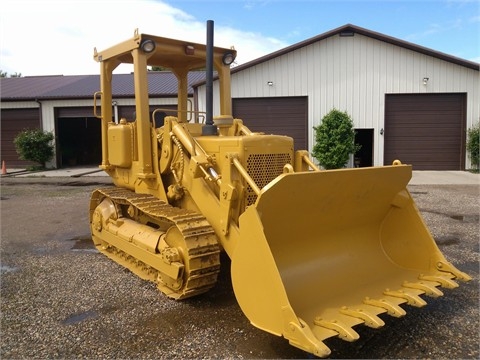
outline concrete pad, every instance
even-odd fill
[[[480,185],[480,174],[475,174],[465,171],[427,171],[415,170],[413,173],[410,185]],[[95,166],[90,167],[69,168],[59,169],[55,169],[43,171],[21,171],[22,169],[9,170],[8,175],[12,177],[85,177],[108,177],[108,174],[104,171]]]
[[[413,172],[412,178],[409,184],[412,185],[480,185],[480,174],[476,174],[465,171],[425,171],[418,170]]]
[[[76,177],[85,176],[92,177],[96,176],[105,177],[109,175],[105,172],[97,167],[85,167],[80,168],[72,168],[54,169],[42,171],[24,171],[18,170],[7,173],[14,177]]]

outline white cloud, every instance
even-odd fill
[[[31,0],[4,0],[0,17],[1,34],[0,45],[0,69],[9,73],[21,73],[25,76],[64,74],[62,75],[95,74],[99,73],[99,66],[93,59],[93,48],[101,50],[132,37],[136,27],[141,32],[160,36],[205,43],[206,35],[206,24],[196,20],[194,16],[160,1],[144,0],[52,0],[43,1]],[[226,47],[234,46],[238,52],[237,63],[241,64],[288,45],[274,38],[268,38],[257,33],[240,31],[234,28],[215,26],[215,45]]]

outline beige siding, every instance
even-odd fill
[[[314,142],[312,127],[318,125],[322,117],[334,107],[351,114],[357,128],[374,128],[374,165],[383,164],[383,137],[379,133],[384,126],[385,94],[404,93],[447,93],[458,92],[467,93],[467,129],[480,118],[479,98],[480,76],[478,71],[357,34],[352,37],[340,37],[336,35],[236,73],[232,74],[232,97],[308,96],[309,137],[308,142],[311,147]],[[199,94],[200,109],[204,109],[202,88]],[[423,85],[423,77],[429,77],[427,85]],[[268,86],[267,81],[273,81],[273,86]],[[218,111],[218,101],[213,106]]]
[[[15,109],[34,108],[38,108],[39,106],[38,102],[32,101],[16,101],[14,102],[2,102],[1,104],[1,108],[4,109]]]

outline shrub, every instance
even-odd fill
[[[344,167],[347,163],[351,154],[355,154],[361,147],[355,144],[355,132],[353,122],[351,118],[346,112],[342,112],[336,109],[332,109],[328,114],[323,117],[322,122],[318,127],[314,127],[315,132],[316,144],[314,145],[312,154],[318,161],[321,166],[326,169],[336,169]]]
[[[470,157],[472,166],[475,170],[479,168],[480,154],[480,144],[479,146],[480,138],[480,122],[468,129],[467,152],[468,150]]]
[[[20,159],[39,163],[43,167],[45,167],[45,163],[53,157],[54,151],[53,145],[51,143],[54,138],[53,133],[44,131],[37,129],[27,129],[22,131],[15,137],[14,142],[16,150],[19,155]]]

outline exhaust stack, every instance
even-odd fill
[[[214,24],[212,20],[208,20],[207,23],[206,55],[206,120],[205,124],[202,129],[202,135],[217,135],[217,128],[213,121],[213,58],[214,36]]]

